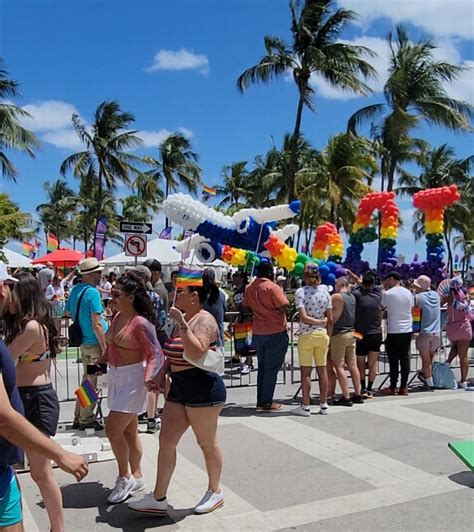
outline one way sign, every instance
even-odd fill
[[[144,235],[152,234],[152,224],[145,222],[136,222],[120,221],[120,232],[124,233],[133,234],[146,234]]]

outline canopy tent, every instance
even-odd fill
[[[84,256],[84,254],[78,251],[70,249],[65,248],[61,248],[51,253],[47,254],[32,261],[32,264],[45,264],[49,261],[57,267],[75,267]]]
[[[7,261],[9,267],[16,268],[32,268],[32,260],[18,253],[3,247],[2,251]]]
[[[144,257],[137,257],[138,264],[141,264],[148,259],[155,259],[159,260],[168,273],[181,262],[181,254],[176,251],[175,248],[179,241],[161,239],[157,238],[148,242],[147,249],[147,255]],[[127,256],[123,252],[101,261],[106,267],[130,266],[134,265],[134,257]],[[191,250],[190,257],[186,259],[186,265],[191,263],[202,268],[205,264],[194,258],[194,251]],[[222,261],[218,260],[208,265],[219,270],[229,267]]]

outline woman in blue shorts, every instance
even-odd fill
[[[218,374],[200,369],[183,358],[183,351],[192,359],[197,359],[215,347],[218,336],[217,324],[213,316],[202,308],[208,296],[207,289],[203,287],[188,286],[184,288],[177,288],[176,307],[171,308],[169,314],[175,324],[172,334],[163,347],[166,360],[157,380],[158,385],[163,388],[165,374],[170,371],[172,383],[163,409],[158,460],[158,471],[154,493],[146,496],[138,502],[129,504],[129,508],[137,512],[156,515],[165,515],[169,509],[166,496],[176,462],[176,448],[184,432],[191,427],[203,452],[209,480],[208,489],[203,498],[193,510],[197,513],[208,513],[225,504],[220,485],[223,457],[216,438],[218,417],[226,402],[226,390],[223,380]]]

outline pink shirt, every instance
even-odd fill
[[[156,335],[155,326],[142,316],[137,315],[128,322],[125,325],[121,330],[117,330],[117,324],[120,313],[117,313],[113,320],[110,328],[107,333],[107,346],[106,353],[110,364],[114,366],[124,366],[130,364],[137,356],[130,356],[139,353],[146,365],[145,374],[145,381],[149,381],[154,378],[161,368],[164,362],[164,356]]]
[[[285,312],[280,309],[289,304],[287,297],[279,286],[271,280],[264,278],[256,278],[246,289],[243,301],[243,306],[251,309],[253,314],[253,333],[258,335],[275,334],[281,332],[286,331],[287,322]]]

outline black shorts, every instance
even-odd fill
[[[59,417],[60,409],[57,395],[51,384],[36,386],[26,386],[18,388],[24,407],[25,415],[26,419],[42,432],[53,437],[56,433]]]
[[[377,334],[371,334],[365,335],[361,340],[357,340],[356,345],[356,356],[367,356],[371,352],[380,352],[380,347],[382,343],[382,334],[381,333]]]
[[[173,373],[171,378],[172,380],[170,389],[167,397],[167,401],[178,403],[188,407],[207,407],[224,405],[226,401],[226,388],[223,379],[216,373],[208,372],[195,367],[190,369]]]

